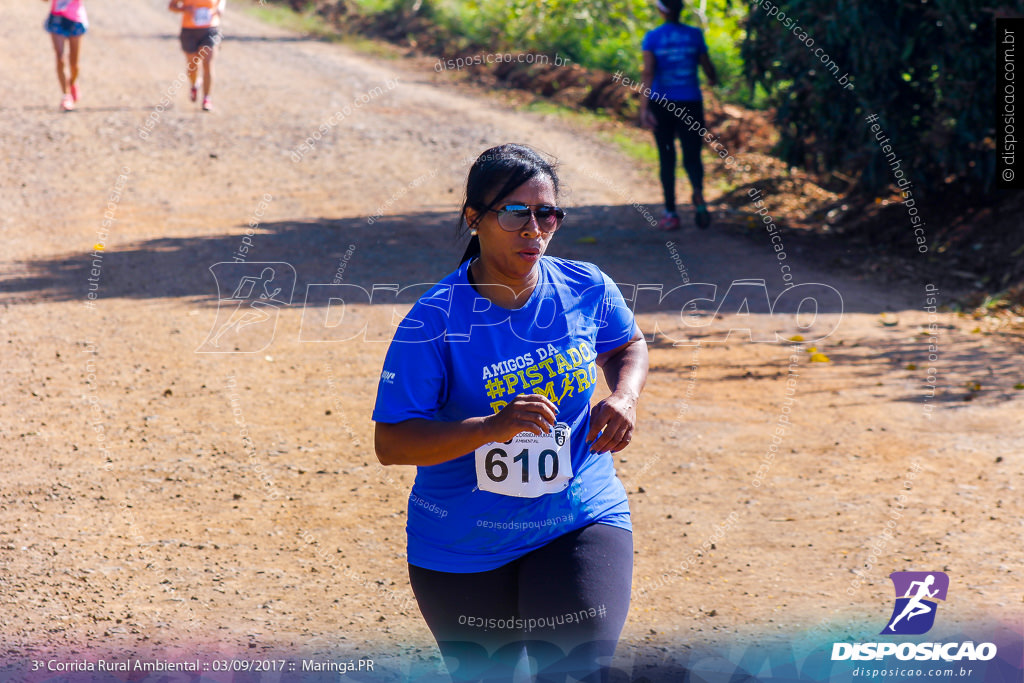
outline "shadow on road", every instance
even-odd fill
[[[214,303],[218,292],[210,269],[215,263],[235,261],[288,263],[296,271],[295,296],[301,302],[308,285],[332,283],[344,258],[343,282],[372,290],[375,284],[411,285],[437,282],[457,266],[466,241],[455,236],[456,214],[448,211],[426,211],[378,217],[372,224],[366,217],[329,218],[262,223],[252,237],[245,236],[241,225],[236,234],[154,239],[121,247],[17,264],[5,274],[0,290],[15,301],[83,300],[92,287],[98,298],[196,298]],[[663,312],[694,299],[698,310],[716,310],[729,301],[719,312],[769,313],[778,305],[780,293],[785,292],[785,307],[794,308],[808,295],[818,302],[819,313],[878,312],[870,299],[852,307],[840,284],[795,281],[803,287],[785,289],[772,247],[721,230],[661,232],[652,227],[632,205],[574,207],[547,251],[552,256],[594,262],[624,289],[645,285],[636,305],[637,313]],[[411,303],[424,289],[412,287],[397,300]],[[131,232],[131,224],[119,224],[122,234]]]

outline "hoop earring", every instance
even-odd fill
[[[468,233],[472,236],[476,236],[478,235],[478,231],[477,229],[473,229]]]

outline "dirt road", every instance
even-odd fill
[[[815,344],[752,343],[730,328],[796,335],[797,321],[752,304],[748,315],[712,314],[733,281],[763,280],[772,299],[785,289],[776,249],[726,230],[682,231],[670,247],[631,202],[657,209],[656,170],[638,165],[586,129],[553,117],[525,113],[456,85],[425,61],[385,60],[287,33],[230,11],[211,115],[188,103],[175,19],[160,2],[90,1],[79,111],[61,115],[41,3],[7,3],[3,24],[3,272],[0,497],[0,658],[8,662],[55,647],[163,654],[293,652],[375,654],[379,661],[436,663],[434,646],[410,595],[404,561],[405,505],[413,471],[376,466],[369,417],[392,314],[391,305],[354,305],[347,314],[367,321],[370,341],[328,342],[324,305],[303,305],[309,283],[414,284],[443,278],[462,252],[452,232],[469,161],[490,145],[523,141],[558,157],[571,218],[552,246],[554,255],[593,261],[623,284],[715,283],[715,301],[686,327],[668,304],[637,303],[643,330],[659,325],[637,438],[616,460],[634,514],[636,549],[633,606],[619,653],[637,662],[707,644],[760,642],[820,628],[837,637],[877,633],[891,606],[890,572],[908,569],[946,571],[953,585],[937,635],[992,621],[1021,623],[1019,569],[1023,562],[1020,351],[973,319],[926,312],[926,282],[894,289],[830,269],[821,255],[790,249],[786,261],[796,283],[823,283],[837,291],[813,329],[835,331]],[[246,261],[288,264],[295,272],[293,293],[232,353],[199,353],[219,319],[213,264],[234,259],[244,244]],[[810,345],[830,360],[811,363]]]

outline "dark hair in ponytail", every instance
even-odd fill
[[[683,4],[682,0],[660,0],[660,4],[666,9],[664,10],[668,17],[668,21],[674,24],[678,24],[680,20],[680,15],[682,10]]]
[[[493,208],[518,187],[540,174],[547,176],[552,183],[557,197],[559,184],[554,166],[534,150],[526,146],[517,144],[505,144],[488,149],[479,156],[470,168],[467,180],[465,199],[461,211],[456,231],[457,237],[474,228],[482,216]],[[459,265],[480,254],[480,244],[478,236],[472,236]],[[478,213],[477,222],[469,224],[465,216],[467,208],[471,208]]]

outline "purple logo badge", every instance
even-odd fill
[[[949,585],[949,577],[944,572],[894,572],[889,575],[895,589],[896,599],[894,609],[887,625],[880,634],[915,635],[924,634],[932,628],[938,607],[937,601],[945,601]]]

